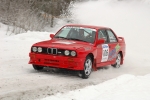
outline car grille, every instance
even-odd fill
[[[48,54],[52,54],[56,55],[58,51],[57,50],[59,49],[55,48],[47,48],[47,52]]]
[[[42,47],[42,52],[41,53],[37,52],[35,53],[43,54],[47,54],[60,55],[64,55],[64,51],[66,51],[64,49],[52,48],[50,48]],[[33,52],[32,50],[31,52]]]

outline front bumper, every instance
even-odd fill
[[[29,55],[30,59],[29,64],[33,64],[42,66],[47,67],[62,68],[66,69],[79,70],[83,70],[84,66],[84,64],[85,58],[81,58],[73,57],[65,56],[53,55],[43,54],[29,53]]]

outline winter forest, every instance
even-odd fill
[[[55,20],[55,19],[64,18],[70,17],[69,16],[70,13],[68,9],[70,6],[75,0],[0,0],[0,22],[1,22],[10,26],[13,26],[13,29],[11,29],[12,33],[18,34],[19,33],[26,32],[27,30],[34,31],[43,31],[46,29],[44,28],[49,28],[54,27],[56,23]],[[8,32],[10,30],[9,26],[8,28]]]

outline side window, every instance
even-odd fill
[[[101,38],[105,39],[106,44],[108,41],[107,33],[106,30],[100,30],[98,33],[98,39],[102,39]]]
[[[117,40],[114,34],[111,30],[107,30],[108,35],[110,43],[111,42],[117,42]]]

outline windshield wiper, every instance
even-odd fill
[[[74,40],[86,42],[88,41],[78,39],[76,38],[67,38],[70,40]]]
[[[68,39],[68,38],[60,36],[56,36],[53,38],[59,38]]]

